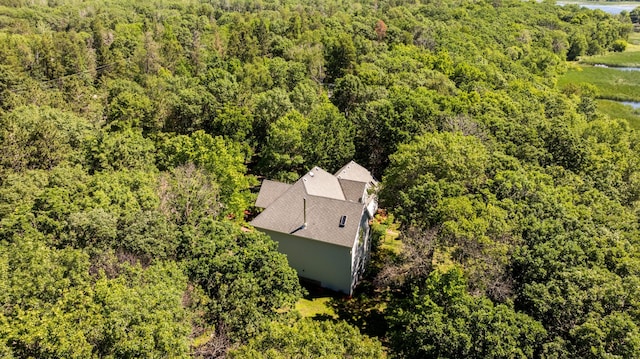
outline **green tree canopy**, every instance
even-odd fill
[[[516,312],[513,308],[503,304],[495,305],[487,298],[477,298],[467,294],[465,282],[461,268],[451,268],[445,272],[433,271],[422,286],[414,288],[413,293],[406,299],[398,299],[390,309],[388,317],[392,327],[392,344],[395,350],[404,357],[413,358],[433,357],[438,358],[466,357],[479,358],[495,358],[532,357],[539,349],[539,344],[546,336],[546,331],[541,324],[525,314]]]
[[[410,143],[400,146],[398,150],[391,158],[391,163],[383,179],[384,185],[381,197],[385,205],[395,207],[402,220],[408,223],[418,221],[432,225],[438,221],[438,214],[434,212],[438,204],[445,197],[465,194],[482,183],[485,177],[485,170],[489,159],[487,151],[477,138],[456,133],[443,132],[426,134],[417,138]]]
[[[253,339],[246,345],[229,353],[232,358],[309,358],[347,357],[352,358],[386,358],[385,354],[380,343],[359,333],[356,329],[343,322],[333,323],[329,321],[313,321],[306,318],[292,323],[272,322],[264,333]]]
[[[86,120],[70,113],[47,107],[40,107],[31,106],[18,108],[0,117],[0,143],[2,143],[3,150],[0,156],[0,166],[4,169],[10,169],[16,171],[22,171],[28,169],[50,169],[64,161],[77,162],[81,160],[86,142],[90,136],[92,127]]]
[[[245,156],[239,144],[226,140],[221,137],[214,137],[202,131],[197,131],[189,135],[181,135],[168,139],[162,146],[159,161],[162,168],[171,168],[190,163],[202,168],[208,172],[219,186],[221,203],[225,206],[223,213],[239,216],[244,209],[248,207],[250,199],[248,188],[254,182],[251,177],[246,176]]]

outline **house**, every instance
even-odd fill
[[[256,228],[266,233],[278,243],[279,251],[287,255],[289,263],[303,280],[307,280],[324,287],[351,295],[368,259],[371,245],[369,220],[373,218],[377,208],[377,200],[373,192],[377,184],[369,171],[352,160],[334,175],[318,167],[314,167],[292,185],[264,179],[255,206],[265,209],[250,223]]]

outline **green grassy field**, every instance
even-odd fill
[[[605,100],[598,100],[598,109],[603,113],[607,115],[611,118],[619,119],[623,119],[627,120],[632,128],[640,130],[640,110],[635,110],[630,106],[624,105],[620,103],[615,101]]]
[[[606,5],[610,6],[623,5],[631,5],[640,6],[640,1],[610,1],[606,0],[594,1],[590,0],[578,1],[567,0],[567,1],[562,0],[558,0],[557,3],[567,4],[588,5]]]
[[[594,64],[602,64],[612,67],[640,67],[640,33],[632,33],[629,37],[629,44],[626,51],[622,53],[610,53],[603,55],[582,58],[579,64],[569,69],[567,73],[559,79],[558,84],[561,87],[571,83],[588,83],[594,85],[598,91],[598,109],[609,117],[627,120],[633,128],[640,129],[640,111],[616,102],[621,100],[630,101],[640,101],[640,71],[624,71],[612,68],[595,67]]]
[[[568,84],[575,84],[586,83],[594,85],[598,91],[598,98],[605,99],[623,101],[640,101],[640,71],[624,71],[615,69],[589,66],[583,66],[577,65],[565,73],[558,81],[558,86],[562,87]]]
[[[612,67],[640,67],[640,51],[626,51],[619,53],[612,53],[604,55],[593,56],[582,59],[580,63],[589,64],[603,64]],[[627,47],[639,47],[640,49],[640,45],[630,45]]]
[[[613,67],[640,67],[640,33],[632,32],[629,36],[628,42],[629,44],[625,52],[615,53],[609,53],[602,55],[584,57],[580,59],[580,63],[593,65],[596,64],[602,64]]]

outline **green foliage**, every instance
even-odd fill
[[[255,95],[253,100],[254,104],[254,127],[256,142],[259,144],[265,139],[266,133],[271,125],[279,118],[283,116],[291,110],[293,106],[286,92],[279,88],[275,88],[275,89],[263,92]]]
[[[577,60],[586,53],[588,47],[588,43],[585,34],[577,32],[571,34],[569,38],[570,46],[567,55],[567,60],[572,61]]]
[[[398,216],[420,228],[430,228],[428,234],[406,235],[403,259],[408,266],[414,266],[412,280],[406,283],[419,292],[425,288],[418,280],[424,275],[417,268],[426,262],[437,268],[455,263],[463,264],[471,290],[483,292],[492,299],[503,301],[516,293],[515,307],[541,323],[549,335],[543,350],[550,356],[579,351],[583,357],[599,352],[606,356],[635,350],[634,344],[618,346],[604,331],[600,336],[587,334],[588,320],[601,321],[611,315],[624,312],[616,298],[633,298],[635,290],[627,284],[637,281],[636,271],[618,270],[623,263],[637,262],[635,213],[623,204],[636,201],[636,171],[626,166],[638,160],[633,151],[637,138],[620,122],[596,120],[566,134],[558,126],[551,138],[561,137],[561,142],[547,141],[548,150],[563,167],[524,167],[516,160],[497,153],[490,154],[472,137],[465,143],[465,136],[436,134],[419,137],[412,143],[399,147],[384,178],[385,187],[382,198],[395,204]],[[399,344],[406,351],[425,338],[417,336]],[[420,319],[412,319],[399,325],[391,334],[404,338],[399,329]],[[578,159],[565,160],[558,156],[579,155]],[[455,162],[440,155],[457,154]],[[455,356],[465,356],[466,343]],[[457,330],[446,334],[445,338],[456,338]],[[407,271],[399,267],[398,280]],[[424,322],[438,322],[443,320],[431,318]],[[417,348],[433,348],[429,345],[419,344]],[[399,318],[395,311],[388,320]],[[405,308],[413,308],[418,304],[412,303]],[[459,148],[475,148],[465,152]],[[539,343],[532,347],[540,350]]]
[[[49,180],[46,171],[38,170],[33,170],[20,173],[9,172],[3,179],[0,184],[0,237],[6,239],[5,235],[10,237],[17,228],[12,228],[20,222],[26,226],[30,226],[30,220],[32,217],[31,210],[37,197],[42,193],[43,188]]]
[[[208,92],[202,85],[192,84],[186,84],[185,89],[181,86],[177,89],[177,93],[172,96],[169,115],[165,122],[164,129],[169,132],[174,132],[184,134],[188,134],[194,131],[202,129],[207,118],[211,117],[211,112],[214,102],[213,95]]]
[[[252,114],[245,108],[225,105],[222,109],[218,110],[215,117],[211,122],[210,126],[213,133],[218,134],[231,139],[236,142],[246,142],[252,130],[253,122]]]
[[[314,321],[307,319],[301,319],[292,324],[288,323],[272,322],[264,333],[251,340],[248,344],[230,352],[230,358],[327,358],[331,357],[368,358],[382,358],[386,357],[380,343],[359,333],[356,329],[343,322],[334,323],[329,321]]]
[[[637,7],[636,7],[629,13],[631,21],[635,24],[636,24],[640,23],[640,9]]]
[[[346,163],[353,157],[355,150],[353,139],[354,129],[353,125],[342,115],[334,105],[330,103],[326,103],[318,106],[309,114],[309,123],[305,139],[304,146],[306,154],[306,162],[333,171],[337,170]]]
[[[192,163],[177,167],[172,171],[171,175],[164,175],[159,178],[159,196],[160,202],[159,209],[171,222],[180,225],[189,225],[197,227],[200,222],[208,218],[215,218],[219,215],[222,205],[218,200],[218,196],[219,190],[216,184],[205,171],[197,169]]]
[[[103,247],[113,245],[117,237],[118,232],[117,227],[118,224],[117,217],[101,208],[96,208],[87,211],[71,213],[68,218],[68,233],[71,241],[79,247],[86,247],[90,246],[97,247]]]
[[[128,357],[143,356],[159,356],[186,357],[188,353],[186,337],[190,334],[187,311],[182,306],[183,293],[186,289],[186,278],[175,263],[169,264],[158,264],[143,270],[138,267],[125,268],[124,273],[115,279],[99,278],[94,286],[95,295],[94,300],[100,309],[99,314],[105,319],[101,326],[104,333],[97,343],[96,348],[99,356]]]
[[[525,314],[516,312],[513,308],[503,304],[495,305],[488,299],[473,297],[466,292],[466,283],[459,268],[453,268],[443,273],[436,271],[432,272],[420,288],[415,288],[412,295],[404,300],[400,299],[392,303],[389,316],[392,333],[392,346],[402,357],[413,358],[433,357],[438,358],[464,357],[481,358],[525,358],[534,356],[539,344],[546,336],[546,332],[541,324]]]
[[[585,358],[598,358],[612,356],[631,358],[640,355],[640,333],[637,325],[631,317],[626,313],[616,312],[602,319],[588,318],[590,319],[579,327],[573,330],[573,335],[576,339],[575,354]]]
[[[611,46],[611,51],[618,52],[624,52],[628,45],[626,41],[622,40],[615,40]]]
[[[162,144],[159,161],[162,168],[170,168],[191,163],[206,170],[220,187],[220,199],[224,206],[223,213],[239,216],[243,210],[249,206],[250,197],[248,193],[248,188],[254,182],[251,177],[246,176],[245,155],[238,144],[219,137],[214,137],[202,131],[197,131],[188,136],[181,135],[170,138]]]
[[[0,156],[0,168],[21,171],[28,169],[50,169],[64,161],[80,161],[84,145],[90,134],[91,127],[87,121],[73,114],[50,108],[30,106],[18,108],[4,115],[0,120],[0,143],[2,143],[3,150]]]
[[[356,50],[352,39],[346,34],[342,33],[336,37],[329,38],[325,47],[325,57],[327,76],[328,81],[336,80],[352,72],[356,61]]]
[[[107,115],[107,120],[111,128],[124,129],[135,127],[143,127],[146,129],[150,129],[149,123],[152,110],[152,105],[151,101],[144,93],[144,91],[140,85],[132,81],[126,80],[117,80],[108,83],[108,88],[109,94],[108,99],[109,103]]]
[[[262,171],[268,178],[288,182],[292,182],[298,179],[300,174],[305,170],[304,166],[306,153],[305,152],[309,122],[303,115],[296,111],[292,111],[287,114],[276,121],[270,126],[267,135],[267,141],[261,155],[262,167],[265,167]]]
[[[289,311],[301,292],[295,273],[266,236],[242,228],[259,177],[291,181],[312,165],[334,170],[353,158],[382,179],[381,203],[401,222],[401,249],[376,266],[378,277],[363,286],[376,308],[345,318],[382,337],[396,356],[499,357],[638,357],[638,222],[640,191],[638,137],[625,122],[603,117],[597,97],[636,100],[635,73],[608,69],[567,67],[565,59],[622,66],[637,64],[636,35],[629,33],[635,14],[616,16],[571,5],[511,0],[480,2],[350,1],[154,1],[5,1],[0,19],[0,295],[0,356],[13,357],[169,357],[221,355],[233,345],[237,357],[342,356],[383,356],[380,346],[344,323],[293,321]],[[625,52],[596,56],[622,47],[628,41]],[[189,350],[189,335],[199,338]]]
[[[384,187],[381,193],[381,198],[387,206],[397,208],[396,216],[406,223],[422,223],[431,225],[439,221],[441,215],[433,212],[437,207],[437,203],[444,197],[466,194],[468,190],[481,185],[488,160],[487,151],[477,138],[456,133],[446,133],[439,133],[427,134],[406,145],[401,145],[397,152],[391,157],[391,164],[383,179]]]
[[[335,86],[333,101],[336,105],[343,113],[347,113],[356,106],[356,105],[365,100],[364,86],[359,77],[349,74],[337,80]]]
[[[278,310],[292,308],[302,292],[295,271],[289,267],[285,256],[277,252],[275,243],[262,233],[254,231],[246,232],[236,225],[224,222],[212,222],[202,225],[200,229],[190,234],[186,264],[189,277],[203,288],[204,292],[212,299],[208,309],[208,319],[215,324],[223,324],[230,330],[233,337],[246,340],[262,331],[268,322],[279,317]]]
[[[140,258],[144,261],[150,261],[153,259],[158,259],[162,260],[174,258],[178,257],[178,250],[180,243],[180,235],[178,226],[164,215],[158,211],[148,210],[137,212],[134,216],[128,216],[119,222],[122,224],[123,230],[119,234],[119,241],[117,247]]]
[[[100,133],[93,146],[90,156],[90,161],[93,170],[149,170],[154,168],[155,147],[153,142],[142,135],[142,131],[137,129],[126,129],[122,131],[112,132],[104,132]]]
[[[125,265],[121,274],[114,278],[107,278],[102,271],[97,277],[91,277],[88,256],[81,251],[69,249],[51,250],[36,238],[30,237],[17,244],[3,246],[0,250],[1,285],[3,289],[3,310],[0,314],[3,349],[7,354],[19,357],[71,357],[76,358],[99,357],[162,356],[185,357],[188,352],[186,338],[190,332],[187,313],[181,302],[186,286],[186,278],[175,264],[160,264],[144,269]]]

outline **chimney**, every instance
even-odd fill
[[[303,220],[304,222],[302,227],[304,230],[307,226],[306,209],[306,198],[303,198]]]

